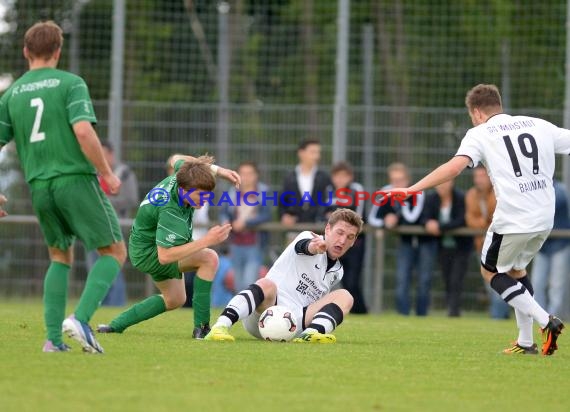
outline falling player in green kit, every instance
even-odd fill
[[[195,270],[193,301],[194,315],[194,338],[202,339],[210,332],[210,294],[212,282],[218,267],[218,255],[210,247],[226,240],[231,230],[231,224],[212,227],[205,236],[194,241],[192,239],[192,220],[194,209],[201,207],[201,192],[211,192],[215,186],[215,175],[222,177],[239,186],[240,178],[236,172],[213,165],[213,158],[206,156],[196,158],[180,155],[173,155],[169,164],[174,168],[175,174],[166,178],[156,185],[145,197],[140,206],[134,221],[129,241],[129,252],[130,260],[137,269],[150,275],[161,293],[151,296],[129,308],[114,319],[107,325],[99,325],[98,333],[122,333],[126,328],[156,316],[166,311],[181,307],[186,302],[186,296],[183,272]]]
[[[52,21],[35,23],[25,34],[23,52],[30,69],[4,93],[0,101],[0,148],[13,139],[31,192],[32,204],[48,247],[51,262],[44,279],[44,316],[48,339],[43,348],[43,352],[64,352],[70,349],[62,340],[62,330],[81,344],[85,352],[102,353],[103,349],[96,340],[88,323],[113,282],[126,257],[126,250],[115,211],[100,188],[96,175],[97,171],[113,194],[119,191],[121,183],[106,161],[97,135],[92,125],[96,120],[87,86],[81,77],[56,69],[60,57],[63,40],[61,28]],[[74,314],[65,319],[69,269],[73,261],[73,244],[75,237],[80,238],[88,250],[97,249],[100,255],[87,277],[85,286]]]

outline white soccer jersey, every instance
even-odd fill
[[[492,182],[497,200],[497,205],[489,230],[500,234],[519,233],[528,233],[551,229],[553,225],[555,199],[552,179],[555,171],[555,153],[570,154],[570,130],[560,128],[544,120],[526,116],[513,116],[505,114],[498,114],[489,118],[486,122],[471,129],[466,133],[456,154],[468,156],[472,160],[471,168],[480,162],[485,166]]]
[[[277,304],[283,299],[288,302],[294,302],[303,307],[307,306],[329,293],[332,287],[341,281],[343,274],[343,269],[339,259],[327,272],[327,254],[305,255],[295,253],[295,244],[301,239],[312,239],[313,235],[308,231],[304,231],[297,236],[293,242],[289,244],[270,269],[266,277],[274,282],[277,287]]]

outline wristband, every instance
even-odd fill
[[[219,166],[213,164],[209,166],[211,167],[210,168],[213,175],[216,176],[218,172]]]

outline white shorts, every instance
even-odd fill
[[[550,234],[550,230],[546,230],[538,232],[521,234],[506,234],[502,235],[489,231],[487,232],[481,254],[481,265],[487,270],[494,273],[506,273],[512,269],[517,270],[523,270],[532,260]]]
[[[297,324],[297,335],[299,335],[305,328],[304,320],[307,307],[303,307],[296,303],[295,303],[288,299],[278,296],[277,299],[276,305],[284,306],[290,309]],[[257,338],[262,339],[259,329],[258,324],[261,314],[254,310],[251,315],[250,315],[242,321],[244,327],[248,333]]]

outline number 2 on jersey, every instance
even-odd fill
[[[31,108],[37,108],[35,117],[30,137],[30,142],[32,143],[45,140],[45,133],[39,131],[40,126],[44,108],[44,104],[42,98],[33,98],[30,103]]]
[[[524,133],[518,136],[518,144],[522,155],[533,160],[533,174],[539,174],[538,155],[538,149],[535,138],[531,135],[527,133]],[[520,165],[514,148],[510,136],[507,135],[502,137],[505,144],[510,158],[515,175],[518,177],[522,176]],[[527,140],[530,146],[530,150],[527,149],[526,144]]]

